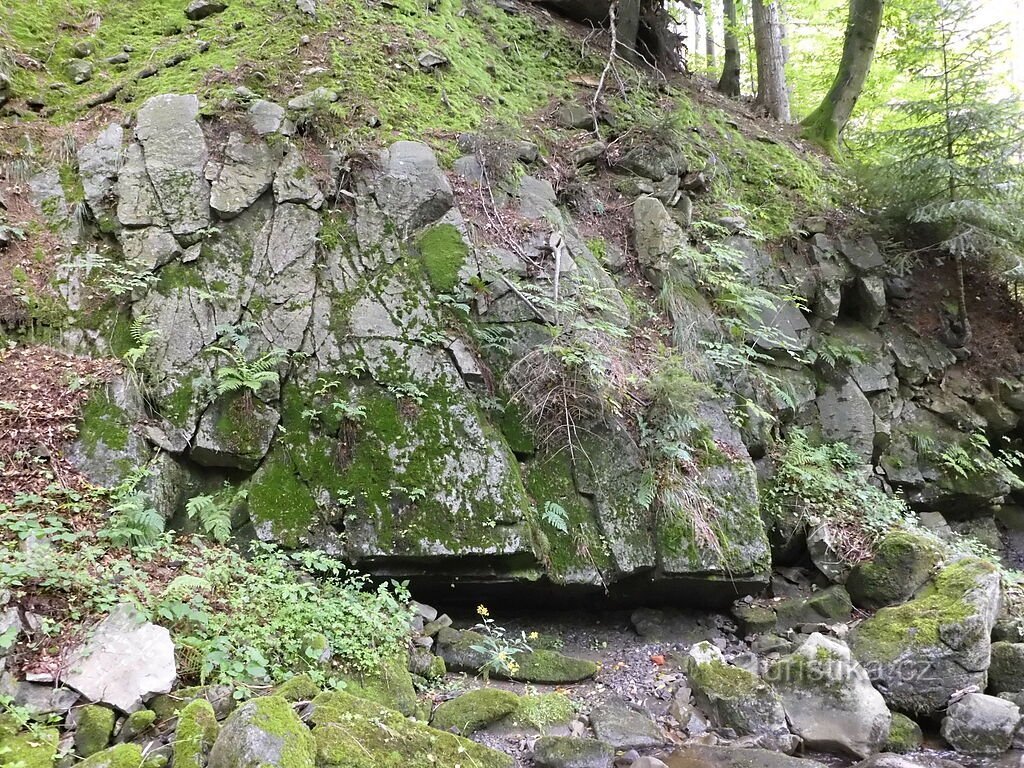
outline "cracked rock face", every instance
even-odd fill
[[[210,187],[205,175],[208,154],[204,135],[198,123],[199,103],[197,96],[167,94],[149,99],[139,111],[136,136],[141,145],[145,171],[171,233],[175,235],[188,235],[208,226],[210,222]]]

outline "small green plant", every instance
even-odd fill
[[[153,343],[161,336],[158,328],[146,328],[152,320],[151,315],[141,314],[133,319],[128,331],[134,345],[122,354],[122,359],[128,367],[134,378],[138,381],[140,377],[137,368],[138,362],[148,353]]]
[[[869,556],[878,538],[889,530],[912,525],[911,512],[902,498],[889,495],[868,481],[870,474],[862,462],[846,445],[838,443],[814,444],[802,430],[792,430],[785,443],[778,446],[773,453],[775,471],[762,493],[763,511],[771,518],[779,520],[799,520],[826,525],[832,534],[838,555],[846,562],[853,564]]]
[[[542,508],[542,520],[556,530],[562,533],[568,533],[568,514],[564,507],[557,503],[552,501],[546,501]]]
[[[486,606],[480,604],[476,609],[480,620],[474,628],[485,638],[480,644],[470,645],[471,649],[484,656],[484,661],[479,670],[484,679],[488,680],[491,673],[496,673],[514,676],[519,672],[519,665],[514,656],[519,654],[532,651],[525,632],[521,632],[520,638],[510,638],[505,628],[498,626],[491,617]]]
[[[186,503],[186,512],[190,518],[197,521],[201,530],[218,543],[224,543],[231,537],[231,517],[233,508],[247,496],[247,492],[244,488],[232,492],[227,486],[221,493],[195,496]]]
[[[214,396],[221,396],[241,391],[247,403],[251,404],[251,398],[267,385],[273,385],[279,382],[278,367],[284,359],[286,354],[283,350],[275,349],[251,359],[249,355],[250,341],[245,334],[246,328],[219,328],[222,343],[209,346],[206,351],[227,359],[227,364],[218,366],[214,371]]]
[[[104,536],[116,546],[141,546],[153,544],[164,530],[164,520],[152,505],[147,494],[140,489],[140,485],[150,474],[149,467],[141,467],[131,473],[110,492],[110,516],[103,531]]]

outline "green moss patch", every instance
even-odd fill
[[[203,697],[190,702],[180,712],[173,745],[174,765],[178,768],[203,768],[206,764],[207,758],[220,729],[212,705]]]
[[[439,224],[429,229],[420,236],[417,243],[422,264],[431,287],[438,293],[450,293],[459,285],[459,274],[469,254],[469,250],[460,232],[452,224]]]
[[[313,734],[317,749],[317,765],[323,768],[407,768],[436,765],[441,766],[470,765],[476,768],[512,768],[514,761],[507,755],[494,751],[461,737],[420,724],[372,702],[339,691],[319,695],[313,702]]]
[[[465,735],[481,729],[505,717],[515,711],[519,705],[519,697],[513,692],[492,688],[484,688],[465,693],[440,705],[435,711],[431,720],[431,726],[444,731],[453,731]]]
[[[113,710],[100,705],[88,705],[79,709],[74,741],[77,753],[82,757],[88,757],[105,748],[109,742],[113,731],[115,720],[115,714]]]
[[[31,733],[19,731],[18,725],[10,718],[0,715],[0,753],[0,766],[16,768],[52,768],[56,759],[59,734],[55,728],[39,728]]]

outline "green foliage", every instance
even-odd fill
[[[139,259],[126,259],[119,255],[113,256],[91,250],[75,258],[72,264],[73,268],[82,272],[85,282],[96,296],[105,297],[121,298],[137,293],[144,293],[159,280],[158,275]]]
[[[231,490],[227,484],[221,493],[195,496],[186,503],[186,512],[190,518],[197,521],[202,532],[218,543],[224,543],[231,537],[231,524],[232,510],[247,497],[247,491],[243,489]]]
[[[132,320],[129,330],[129,334],[133,345],[122,354],[122,359],[129,368],[135,378],[139,379],[137,364],[147,354],[153,343],[159,338],[160,332],[158,328],[147,328],[152,319],[149,315],[141,314]]]
[[[557,503],[552,501],[546,501],[543,506],[541,512],[541,520],[546,523],[556,530],[562,533],[568,533],[568,514],[564,507]]]
[[[834,535],[839,556],[852,564],[869,555],[875,542],[887,531],[910,524],[910,511],[902,499],[889,495],[869,482],[870,471],[846,445],[837,443],[814,444],[802,430],[792,430],[785,443],[778,446],[773,453],[774,471],[762,492],[762,507],[766,515],[777,520],[801,519],[826,525]]]
[[[152,505],[148,496],[139,486],[151,475],[148,467],[141,467],[132,472],[110,492],[110,516],[102,532],[115,546],[136,546],[153,544],[164,530],[164,520]]]
[[[1020,154],[1024,141],[1024,107],[1015,93],[999,78],[997,62],[1007,49],[1001,27],[985,27],[977,4],[968,0],[919,3],[909,26],[901,31],[905,39],[904,59],[913,67],[917,88],[904,99],[894,103],[885,123],[873,133],[861,175],[868,198],[882,206],[895,231],[906,231],[908,224],[919,245],[932,246],[957,260],[973,259],[1001,274],[1021,267],[1020,251],[1024,243],[1024,191]]]
[[[532,650],[523,631],[519,638],[511,637],[503,627],[497,625],[485,606],[481,605],[476,608],[481,621],[473,627],[484,637],[481,643],[469,646],[472,650],[484,656],[484,661],[479,670],[486,680],[492,672],[513,676],[519,672],[519,665],[514,656]]]
[[[243,392],[247,398],[258,393],[264,386],[276,385],[280,380],[277,368],[284,359],[286,352],[277,348],[250,359],[249,352],[251,343],[246,334],[252,324],[243,327],[218,328],[222,343],[209,346],[205,351],[227,359],[227,364],[218,366],[214,371],[214,391],[216,396],[221,396],[235,392]]]

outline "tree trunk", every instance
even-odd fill
[[[738,24],[735,0],[723,0],[724,18],[724,40],[725,46],[723,71],[717,89],[724,94],[731,97],[738,97],[741,92],[740,78],[741,72],[739,41],[737,37]]]
[[[756,103],[765,108],[769,115],[780,122],[790,122],[790,109],[785,70],[785,56],[782,43],[785,33],[781,20],[778,0],[752,0],[753,24],[757,65],[757,88]]]
[[[871,65],[881,25],[884,0],[850,0],[850,10],[842,57],[837,74],[832,86],[819,107],[802,122],[804,137],[819,144],[834,154],[838,153],[839,139],[851,116],[857,100],[861,93]]]
[[[715,19],[713,3],[707,2],[705,5],[705,45],[706,67],[708,73],[714,69],[716,56],[715,53],[714,30],[714,21]]]
[[[615,23],[617,46],[616,53],[625,60],[634,64],[638,63],[638,50],[637,39],[640,26],[640,0],[613,0],[610,11]]]

